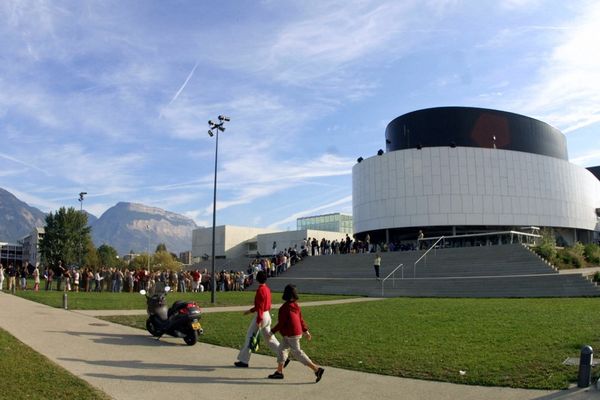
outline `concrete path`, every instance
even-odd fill
[[[320,301],[306,302],[302,302],[302,307],[318,306],[322,305],[341,304],[376,301],[384,300],[383,298],[363,297],[358,297],[354,298]],[[76,312],[90,316],[97,316],[132,315],[145,315],[147,310],[143,309],[141,310],[77,310]],[[245,305],[243,306],[211,307],[201,307],[203,313],[230,312],[242,312],[248,310],[252,305]],[[272,309],[277,309],[283,304],[272,304]]]
[[[594,275],[596,272],[600,272],[600,267],[590,267],[588,268],[583,268],[575,269],[577,268],[569,269],[565,269],[559,270],[559,274],[580,274],[584,276],[590,275]]]
[[[53,308],[0,292],[0,326],[36,351],[103,391],[115,399],[130,400],[137,399],[162,400],[166,397],[180,400],[204,398],[213,400],[228,399],[284,398],[288,400],[327,399],[361,400],[375,398],[379,400],[394,399],[463,399],[585,399],[598,398],[598,392],[592,389],[559,392],[471,386],[407,379],[349,371],[325,366],[326,371],[322,381],[316,385],[312,372],[297,362],[292,362],[285,371],[285,379],[280,381],[265,379],[273,371],[276,363],[273,357],[253,355],[250,368],[240,369],[233,367],[237,350],[200,343],[194,346],[186,346],[181,339],[163,339],[157,341],[141,330],[107,322],[81,313]]]

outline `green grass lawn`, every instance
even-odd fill
[[[303,348],[314,361],[323,365],[396,376],[478,385],[546,389],[564,389],[577,378],[577,367],[561,365],[567,357],[578,357],[581,346],[587,344],[600,350],[600,315],[597,311],[600,301],[589,298],[531,299],[448,299],[398,298],[383,301],[303,308],[303,314],[314,337],[312,342],[303,341]],[[204,336],[200,340],[207,343],[239,349],[244,337],[250,317],[235,313],[218,313],[203,315]],[[145,317],[109,317],[105,319],[143,329]],[[269,350],[262,346],[260,352],[269,355]],[[302,296],[301,301],[306,301],[308,296]]]
[[[68,308],[72,310],[121,310],[146,309],[146,298],[138,293],[82,292],[68,292]],[[215,305],[211,304],[211,292],[193,293],[169,293],[166,300],[170,304],[177,300],[189,300],[196,301],[201,307],[253,305],[255,290],[237,292],[217,292],[215,298]],[[63,291],[43,291],[35,292],[31,290],[26,291],[17,291],[15,295],[34,301],[58,308],[62,307]],[[344,298],[350,298],[350,296],[320,295],[304,295],[302,300],[307,301],[330,300]],[[274,303],[281,303],[281,293],[273,292],[272,297]]]
[[[2,383],[0,385],[0,399],[67,399],[90,400],[109,400],[109,396],[91,386],[25,345],[4,330],[0,329],[0,374]]]

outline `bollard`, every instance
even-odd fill
[[[64,292],[63,295],[63,307],[66,311],[68,308],[68,297],[66,292]]]
[[[590,386],[591,380],[592,369],[593,355],[593,350],[591,346],[587,345],[582,347],[580,357],[578,377],[578,387],[582,388]]]

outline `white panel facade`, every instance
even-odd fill
[[[595,209],[600,207],[600,182],[588,170],[557,158],[517,151],[467,147],[435,147],[431,148],[399,150],[366,159],[353,167],[353,211],[354,229],[357,233],[388,228],[454,225],[544,226],[595,230],[597,223]]]

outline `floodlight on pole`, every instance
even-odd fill
[[[216,208],[217,178],[218,145],[219,131],[224,132],[225,130],[224,123],[230,121],[230,118],[223,115],[218,115],[219,124],[211,120],[208,121],[209,129],[208,133],[210,137],[216,136],[215,153],[214,183],[213,198],[213,210],[212,233],[212,242],[211,265],[211,304],[215,303],[216,286],[215,263],[215,256]]]
[[[147,248],[147,268],[149,274],[150,272],[150,226],[147,224],[146,226],[148,243]]]
[[[83,226],[79,236],[79,264],[80,269],[82,266],[82,256],[83,236]],[[80,212],[83,216],[83,211],[82,207],[84,199],[84,196],[87,195],[87,192],[80,192],[78,201],[80,202]]]

